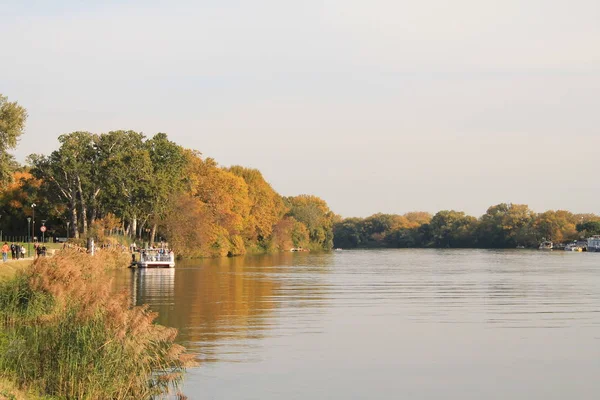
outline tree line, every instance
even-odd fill
[[[195,150],[185,148],[171,141],[164,132],[150,137],[136,131],[118,130],[99,134],[81,131],[60,135],[58,149],[49,154],[31,154],[26,165],[19,165],[8,152],[16,146],[23,132],[27,115],[26,109],[0,94],[0,228],[5,234],[20,235],[31,232],[26,219],[36,213],[37,228],[43,220],[50,236],[65,236],[77,241],[92,237],[102,240],[106,234],[120,234],[131,239],[150,243],[165,240],[182,256],[220,256],[286,250],[297,248],[328,250],[334,246],[344,248],[389,247],[437,247],[512,248],[518,246],[535,247],[543,240],[562,242],[600,233],[600,217],[593,214],[575,214],[563,210],[535,213],[527,205],[503,203],[490,207],[483,216],[476,218],[459,211],[445,210],[432,215],[425,212],[411,212],[403,215],[376,214],[367,218],[341,218],[333,213],[323,199],[309,195],[283,197],[275,191],[258,170],[239,166],[223,167]]]
[[[376,214],[366,218],[349,218],[341,220],[334,225],[334,246],[342,248],[494,248],[537,247],[541,241],[548,240],[556,242],[563,242],[581,239],[593,235],[600,234],[600,216],[593,214],[576,214],[563,210],[551,210],[537,214],[524,204],[501,203],[490,207],[484,215],[478,218],[468,215],[461,211],[447,210],[440,211],[434,215],[424,212],[413,212],[402,215],[388,214]]]
[[[5,234],[19,235],[28,231],[27,217],[35,216],[38,229],[43,220],[50,236],[64,236],[78,241],[91,236],[101,240],[108,234],[118,233],[131,239],[150,243],[165,240],[183,256],[219,256],[285,250],[293,248],[330,249],[333,245],[333,228],[334,216],[325,201],[315,196],[305,195],[285,197],[277,193],[257,170],[239,166],[223,167],[195,150],[185,148],[170,140],[164,132],[148,137],[136,131],[118,130],[99,134],[81,131],[61,135],[58,139],[59,148],[49,154],[33,154],[28,157],[26,165],[18,165],[6,151],[15,147],[27,117],[25,109],[0,96],[0,161],[2,186],[0,190],[0,225]]]

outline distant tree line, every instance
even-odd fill
[[[489,207],[484,215],[479,218],[467,215],[463,212],[451,210],[440,211],[434,215],[423,212],[413,212],[402,215],[386,214],[376,214],[366,218],[346,218],[334,224],[334,246],[344,248],[514,248],[518,246],[537,247],[541,241],[546,240],[557,242],[564,242],[583,238],[600,233],[600,216],[593,214],[576,214],[562,210],[534,213],[527,205],[503,203]]]

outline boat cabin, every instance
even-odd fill
[[[162,267],[171,268],[175,266],[175,257],[174,252],[166,249],[141,249],[140,252],[138,261],[134,261],[135,266],[142,268],[155,268]]]
[[[587,239],[587,251],[596,252],[600,252],[600,235],[593,235],[593,236]]]

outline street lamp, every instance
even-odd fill
[[[32,218],[31,217],[27,217],[28,227],[28,258],[30,255],[31,250],[30,247],[30,235],[31,231],[30,230],[30,226]]]
[[[33,224],[32,229],[31,233],[32,232],[31,238],[34,239],[35,237],[35,210],[36,204],[34,203],[31,205],[32,209],[32,222]]]

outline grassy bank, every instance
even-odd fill
[[[64,251],[51,258],[42,258],[0,284],[0,377],[19,388],[61,399],[147,399],[175,388],[181,380],[185,367],[191,360],[182,347],[174,344],[177,331],[153,323],[156,316],[145,307],[131,307],[126,294],[111,293],[111,283],[106,269],[127,265],[129,260],[128,254],[108,251],[99,252],[94,257],[75,251]]]
[[[10,381],[0,377],[0,400],[53,400],[53,397],[47,396],[42,396],[30,390],[25,390],[18,388],[16,384]]]
[[[19,260],[9,261],[5,263],[0,262],[0,282],[4,281],[13,277],[19,272],[23,271],[33,263],[31,259],[26,260]]]

